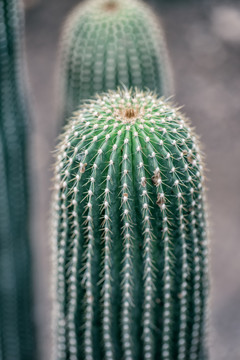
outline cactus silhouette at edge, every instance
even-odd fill
[[[31,270],[31,261],[29,237],[29,189],[27,157],[29,116],[27,102],[26,77],[24,53],[24,42],[23,9],[21,1],[15,0],[0,0],[0,41],[1,45],[0,54],[0,359],[5,360],[33,360],[36,352],[34,339]]]

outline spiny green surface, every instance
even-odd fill
[[[198,140],[182,115],[168,103],[149,93],[110,92],[82,107],[66,128],[58,148],[52,211],[53,296],[55,300],[53,315],[54,354],[53,359],[76,359],[81,360],[119,359],[207,360],[205,341],[206,314],[208,291],[208,258],[203,168]]]
[[[27,157],[27,130],[28,114],[25,96],[25,71],[23,59],[22,37],[23,33],[23,16],[21,2],[14,0],[0,0],[0,360],[33,360],[33,347],[32,300],[30,284],[31,273],[28,228],[28,189],[26,155]]]
[[[87,99],[98,93],[112,89],[116,90],[118,86],[137,87],[145,90],[147,88],[155,91],[161,96],[173,95],[171,71],[163,33],[158,20],[148,5],[136,0],[95,0],[87,1],[76,8],[66,21],[62,37],[60,53],[59,84],[60,94],[59,92],[61,114],[66,120],[79,105],[80,101]]]

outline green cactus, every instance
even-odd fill
[[[120,86],[146,88],[156,91],[161,96],[173,95],[172,78],[163,32],[158,20],[148,6],[140,1],[132,0],[91,0],[79,5],[68,18],[64,27],[61,43],[59,73],[59,113],[64,119],[68,118],[79,105],[80,101],[88,99],[97,93],[109,90],[115,90]]]
[[[205,203],[203,184],[203,171],[198,141],[182,115],[168,103],[149,93],[119,91],[110,92],[83,106],[67,126],[58,148],[52,207],[53,216],[51,237],[53,260],[53,294],[54,298],[53,325],[53,359],[64,360],[136,359],[191,360],[207,359],[205,344],[206,313],[208,293],[208,266]]]
[[[17,0],[0,0],[0,360],[33,360],[34,340],[32,318],[32,299],[30,281],[30,256],[28,226],[28,196],[27,165],[27,134],[28,112],[26,100],[25,81],[25,69],[22,39],[23,35],[23,11],[21,2]]]

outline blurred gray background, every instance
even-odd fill
[[[183,110],[191,120],[204,145],[208,172],[208,195],[210,204],[211,230],[212,289],[211,308],[211,360],[240,360],[240,189],[240,9],[240,1],[190,1],[172,0],[161,2],[151,1],[161,19],[164,26],[175,75],[176,88],[175,99],[179,105],[184,105]],[[39,337],[39,350],[42,360],[48,360],[49,339],[47,311],[49,307],[47,292],[49,288],[49,258],[48,235],[49,203],[52,154],[56,140],[57,122],[55,111],[54,81],[56,70],[57,48],[62,22],[68,13],[79,0],[26,0],[26,29],[27,51],[34,110],[32,129],[32,145],[34,177],[33,191],[35,196],[35,203],[33,209],[34,222],[33,233],[35,277],[37,299],[36,314]]]

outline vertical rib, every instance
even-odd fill
[[[112,266],[111,258],[112,244],[113,239],[112,238],[112,220],[111,220],[114,215],[111,210],[112,210],[112,200],[114,200],[114,193],[111,192],[112,186],[114,182],[114,177],[118,175],[115,172],[115,163],[117,155],[117,151],[119,148],[121,141],[121,134],[120,134],[113,145],[108,166],[106,181],[106,185],[104,191],[104,201],[103,205],[104,211],[104,224],[103,228],[104,236],[104,249],[103,272],[103,284],[102,289],[103,311],[103,335],[105,355],[105,360],[114,360],[116,355],[114,349],[114,342],[112,336],[112,306],[111,302],[112,290],[112,280],[111,276]]]
[[[143,266],[144,270],[143,274],[144,286],[144,292],[143,313],[142,317],[143,327],[143,336],[144,348],[143,353],[144,359],[154,359],[154,346],[152,333],[154,326],[154,320],[153,315],[155,286],[154,286],[153,253],[152,247],[154,239],[154,235],[151,223],[150,199],[150,195],[148,192],[146,174],[142,153],[142,148],[139,139],[139,134],[133,126],[133,133],[134,139],[132,139],[134,146],[133,150],[136,155],[137,162],[133,165],[138,169],[138,176],[136,180],[139,188],[139,200],[142,218],[142,232],[144,240],[143,245]]]
[[[123,275],[122,288],[122,308],[121,321],[123,344],[124,358],[127,360],[134,360],[133,354],[132,331],[131,314],[133,303],[132,287],[133,287],[132,263],[131,259],[133,255],[132,233],[131,226],[132,222],[131,213],[133,209],[131,205],[132,201],[132,196],[129,187],[131,181],[132,171],[131,156],[130,133],[127,129],[124,141],[122,162],[121,179],[121,200],[122,204],[121,206],[123,226],[122,232],[123,234],[123,246],[124,250],[123,259],[123,267],[122,271]]]

